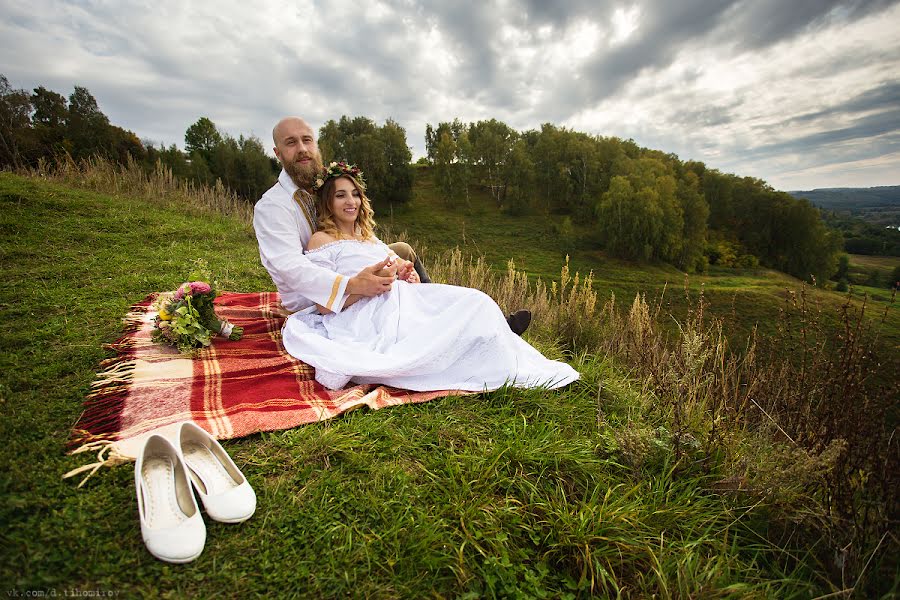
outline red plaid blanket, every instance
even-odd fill
[[[126,318],[126,334],[111,346],[118,355],[105,361],[70,439],[70,446],[92,449],[138,436],[149,431],[184,420],[192,420],[219,439],[242,437],[256,432],[283,429],[328,419],[361,406],[377,409],[400,404],[424,402],[456,392],[450,391],[418,392],[368,385],[360,385],[337,391],[329,391],[315,381],[313,368],[287,354],[281,342],[281,328],[286,317],[276,293],[223,293],[215,300],[219,317],[244,328],[242,340],[234,341],[218,338],[194,358],[182,356],[175,349],[150,341],[155,312],[151,307],[158,294],[153,294],[134,306]]]

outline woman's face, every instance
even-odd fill
[[[335,184],[334,193],[331,206],[336,224],[340,224],[351,225],[355,223],[358,216],[361,203],[361,195],[351,179],[347,177],[341,177],[335,180]]]

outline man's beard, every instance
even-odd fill
[[[316,155],[304,155],[297,158],[311,158],[310,162],[306,164],[298,163],[300,162],[283,163],[284,169],[299,188],[309,191],[312,188],[316,178],[323,169],[323,165],[320,157],[317,153]]]

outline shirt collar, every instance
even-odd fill
[[[292,198],[298,187],[288,173],[286,172],[283,168],[280,174],[278,180],[281,185],[288,193]]]

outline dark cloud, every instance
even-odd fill
[[[584,68],[584,74],[588,76],[594,95],[601,98],[614,94],[629,80],[648,68],[660,69],[668,66],[675,60],[681,47],[714,29],[735,0],[690,0],[677,3],[663,2],[656,6],[643,6],[642,13],[645,19],[630,41],[610,52],[601,52]]]
[[[727,16],[728,27],[723,29],[723,41],[730,39],[743,49],[757,49],[767,47],[813,29],[829,26],[839,26],[865,17],[897,4],[897,0],[792,0],[788,2],[781,0],[754,0],[744,2],[734,7]]]
[[[521,0],[517,2],[512,2],[507,12],[511,19],[533,28],[547,25],[557,29],[563,29],[579,19],[595,20],[611,13],[617,7],[613,1],[593,0],[571,0],[565,3],[551,2],[544,0]]]
[[[889,110],[856,118],[847,126],[820,131],[774,143],[762,144],[748,151],[748,157],[768,156],[788,153],[814,155],[835,146],[851,142],[865,142],[860,149],[866,156],[876,156],[884,153],[885,144],[895,146],[900,137],[900,106]]]

